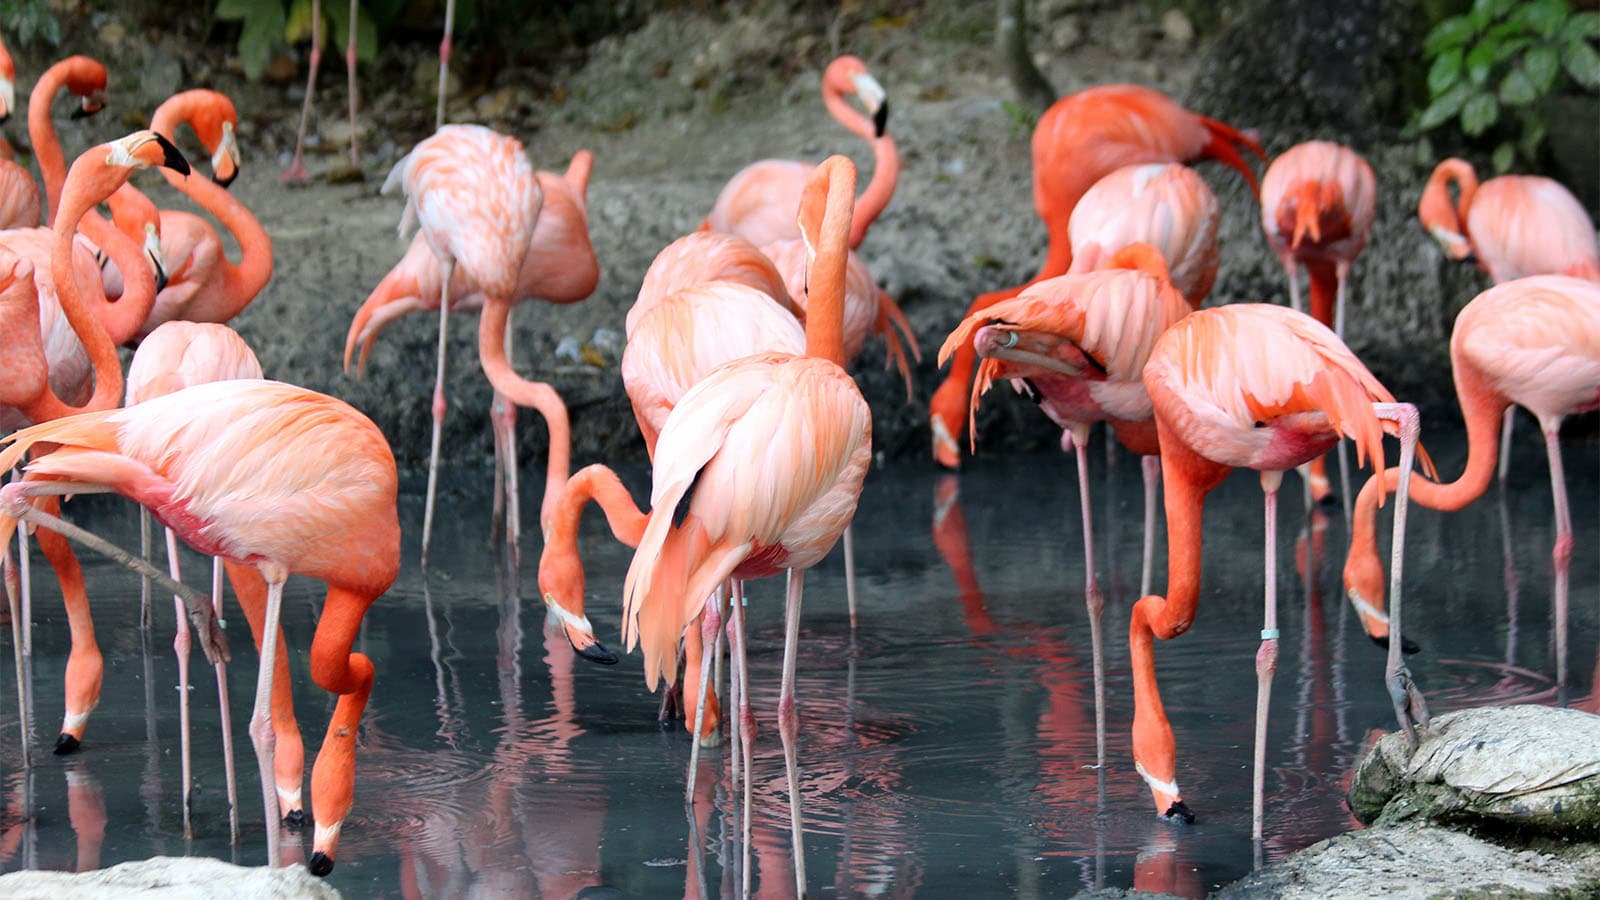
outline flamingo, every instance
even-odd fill
[[[628,650],[643,644],[646,682],[652,690],[662,676],[673,682],[677,641],[702,608],[715,617],[712,589],[729,578],[748,579],[788,571],[786,632],[779,719],[788,775],[797,894],[806,892],[796,745],[798,723],[794,703],[794,674],[804,573],[830,550],[852,518],[871,456],[871,418],[867,403],[843,367],[843,310],[846,255],[855,191],[855,170],[850,160],[836,155],[823,162],[813,174],[799,203],[800,229],[815,253],[809,278],[814,296],[806,324],[806,355],[765,353],[728,363],[710,372],[685,394],[669,416],[656,445],[650,515],[624,584],[623,636]],[[731,603],[739,681],[747,686],[741,602]],[[747,774],[750,757],[750,728],[740,729]],[[741,692],[741,719],[749,723],[748,690]],[[745,780],[745,821],[751,804],[748,774]]]
[[[135,353],[126,378],[126,399],[128,407],[195,384],[235,379],[262,379],[262,369],[253,351],[236,332],[222,324],[173,321],[156,328],[143,341]],[[179,671],[184,836],[192,836],[190,817],[191,763],[188,665],[190,638],[182,597],[174,597],[178,623],[174,644]],[[225,662],[218,661],[215,668],[219,701],[232,836],[238,840],[237,802]],[[166,545],[171,578],[181,581],[175,531],[167,528]],[[221,617],[222,560],[213,558],[212,595],[216,616]],[[141,506],[141,533],[148,536],[148,510]]]
[[[850,249],[858,248],[868,229],[890,201],[898,180],[900,166],[897,145],[886,132],[888,109],[886,93],[859,58],[847,55],[834,59],[823,72],[822,85],[823,100],[831,116],[846,129],[871,143],[874,156],[874,175],[856,205],[849,238]],[[769,159],[750,164],[735,175],[721,191],[711,211],[698,230],[733,233],[760,247],[778,240],[801,238],[794,221],[794,210],[815,167],[805,162]],[[866,114],[856,111],[844,98],[853,94],[864,106]]]
[[[1034,204],[1048,232],[1048,252],[1040,271],[1026,284],[977,296],[963,317],[1017,294],[1029,284],[1068,272],[1073,252],[1069,233],[1071,217],[1083,194],[1104,176],[1126,165],[1155,162],[1183,162],[1201,158],[1217,159],[1242,173],[1255,194],[1257,183],[1236,144],[1265,159],[1257,140],[1224,124],[1188,111],[1160,92],[1139,85],[1115,84],[1093,87],[1058,100],[1041,116],[1032,138]],[[975,350],[966,345],[955,352],[951,369],[929,404],[934,461],[947,469],[957,469],[960,461],[959,439],[968,419],[968,387],[976,361]]]
[[[577,151],[562,175],[543,171],[535,172],[544,201],[517,275],[511,298],[537,298],[560,304],[579,302],[592,294],[599,280],[599,266],[588,234],[586,194],[594,158],[588,150]],[[393,321],[414,311],[439,310],[444,291],[442,264],[429,245],[428,239],[419,231],[402,259],[380,282],[353,317],[345,345],[344,366],[347,373],[358,345],[357,372],[361,374],[378,335]],[[496,484],[504,487],[504,497],[497,492],[495,503],[497,520],[503,503],[507,514],[507,541],[514,547],[520,534],[514,409],[497,390],[491,414],[496,443]],[[443,388],[447,314],[441,310],[427,498],[425,502],[422,554],[425,561],[431,535],[438,461],[441,447],[443,418],[448,406]],[[454,271],[449,284],[450,312],[478,312],[483,308],[485,293],[466,270]],[[509,342],[503,352],[510,357]]]
[[[1158,693],[1151,637],[1170,639],[1184,632],[1193,621],[1200,591],[1203,499],[1236,467],[1259,470],[1265,497],[1265,619],[1256,660],[1258,682],[1252,820],[1253,838],[1262,839],[1266,716],[1276,658],[1276,492],[1284,472],[1324,452],[1343,435],[1355,441],[1359,457],[1368,455],[1382,468],[1384,431],[1397,432],[1401,440],[1400,467],[1405,470],[1412,464],[1418,429],[1415,406],[1395,403],[1394,398],[1327,327],[1301,312],[1270,304],[1236,304],[1194,312],[1168,329],[1157,342],[1142,376],[1153,407],[1160,444],[1168,534],[1168,593],[1146,595],[1133,606],[1129,634],[1135,696],[1133,747],[1136,771],[1148,782],[1158,814],[1192,823],[1194,815],[1183,801],[1175,779],[1175,742]],[[1400,659],[1400,641],[1389,640],[1389,683],[1400,721],[1410,734],[1413,719],[1427,724],[1426,709]],[[1398,585],[1403,548],[1406,493],[1396,496],[1393,580]],[[1396,592],[1394,632],[1399,637],[1399,596]]]
[[[1079,274],[1102,269],[1119,250],[1136,242],[1155,248],[1164,262],[1172,285],[1182,293],[1192,308],[1198,309],[1214,284],[1219,263],[1217,236],[1221,217],[1215,196],[1196,171],[1180,163],[1154,163],[1121,167],[1094,183],[1074,208],[1067,228],[1073,259],[1066,273]]]
[[[645,272],[639,291],[625,318],[625,336],[631,339],[638,322],[656,305],[679,289],[710,281],[728,281],[747,285],[771,298],[801,321],[805,319],[805,308],[789,296],[785,274],[778,270],[771,259],[753,244],[738,236],[716,232],[694,232],[677,239],[659,252]]]
[[[27,170],[13,161],[13,152],[9,143],[0,137],[0,229],[37,226],[41,221],[41,205],[38,189]],[[15,64],[6,47],[0,42],[0,123],[7,121],[15,109]]]
[[[1352,524],[1351,549],[1343,574],[1347,592],[1369,635],[1382,640],[1390,629],[1383,615],[1382,567],[1377,552],[1375,529],[1376,508],[1384,494],[1407,482],[1416,501],[1429,508],[1452,511],[1462,509],[1486,491],[1496,464],[1495,424],[1514,403],[1529,409],[1541,423],[1548,455],[1557,534],[1554,550],[1557,684],[1565,686],[1569,568],[1573,549],[1572,524],[1560,451],[1559,430],[1563,417],[1600,408],[1600,285],[1570,276],[1541,275],[1504,282],[1481,293],[1458,313],[1451,340],[1452,371],[1469,443],[1468,459],[1460,478],[1443,485],[1416,478],[1402,480],[1394,469],[1370,480],[1358,495]]]
[[[319,0],[312,0],[312,44],[309,55],[307,80],[294,156],[289,167],[280,177],[281,182],[304,182],[310,177],[302,162],[304,139],[314,97],[316,77],[321,57],[322,31],[322,19]],[[345,56],[347,65],[350,131],[350,168],[360,169],[356,116],[358,93],[356,77],[358,18],[358,0],[350,0],[348,24],[348,38]]]
[[[341,827],[353,802],[356,731],[372,686],[373,663],[350,649],[367,608],[390,586],[398,571],[400,533],[396,509],[397,475],[391,450],[375,424],[342,401],[298,387],[262,380],[234,380],[195,385],[125,409],[87,413],[34,426],[9,436],[0,464],[10,466],[41,441],[60,446],[27,465],[28,480],[0,488],[0,536],[8,539],[18,517],[33,518],[29,497],[110,490],[140,502],[196,549],[255,569],[268,584],[263,644],[250,731],[260,767],[270,864],[278,861],[278,802],[274,784],[274,733],[267,716],[273,697],[282,588],[289,573],[325,580],[329,586],[311,650],[312,679],[339,697],[312,778],[313,810],[317,818],[309,871],[324,876],[333,869]]]
[[[1128,448],[1150,460],[1159,450],[1151,418],[1151,402],[1139,377],[1158,338],[1165,330],[1191,312],[1188,301],[1168,280],[1166,265],[1154,247],[1135,243],[1117,251],[1100,271],[1064,275],[1038,282],[1015,297],[967,317],[947,338],[940,352],[941,362],[958,347],[972,343],[982,360],[974,382],[972,409],[976,411],[979,397],[998,379],[1007,379],[1030,395],[1053,421],[1063,428],[1062,447],[1076,449],[1084,543],[1086,604],[1090,620],[1096,709],[1097,765],[1105,765],[1104,674],[1100,621],[1104,600],[1095,572],[1086,448],[1090,424],[1107,420]],[[1152,550],[1154,483],[1147,477],[1145,562],[1142,589],[1148,591]]]
[[[1314,140],[1290,148],[1271,162],[1262,180],[1261,221],[1269,243],[1288,275],[1292,308],[1305,312],[1299,291],[1298,268],[1304,263],[1310,282],[1310,314],[1342,338],[1344,331],[1346,287],[1350,268],[1365,246],[1375,214],[1376,181],[1371,167],[1360,155],[1340,144]],[[1331,492],[1323,456],[1311,461],[1307,474],[1311,497],[1318,502],[1328,499]],[[1340,446],[1341,491],[1348,519],[1350,490],[1347,455]]]
[[[1595,227],[1579,201],[1560,183],[1542,176],[1503,175],[1480,184],[1471,164],[1455,157],[1440,162],[1430,176],[1418,203],[1419,219],[1450,260],[1473,258],[1495,285],[1531,275],[1562,274],[1600,282],[1600,251],[1597,247]],[[1507,408],[1502,428],[1498,477],[1503,484],[1508,474],[1512,431],[1515,409]],[[1458,201],[1452,207],[1449,191],[1452,183],[1457,187]]]

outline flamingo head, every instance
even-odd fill
[[[869,72],[864,62],[854,56],[845,55],[835,59],[828,67],[824,74],[824,89],[839,93],[855,95],[873,123],[874,137],[881,137],[885,134],[889,109],[885,90]]]
[[[15,100],[15,69],[13,61],[4,48],[0,46],[0,107],[0,123],[7,121],[16,107]]]
[[[596,639],[592,624],[582,612],[585,586],[585,578],[580,557],[576,552],[563,552],[551,548],[563,542],[547,540],[539,565],[538,578],[540,589],[547,612],[547,621],[561,626],[573,648],[579,655],[593,662],[610,665],[618,661],[617,657]],[[573,607],[580,611],[574,614]]]
[[[66,66],[65,85],[70,92],[81,98],[80,106],[72,112],[71,117],[77,119],[96,114],[104,108],[106,103],[107,73],[105,66],[96,60],[83,56],[74,56],[58,64]]]

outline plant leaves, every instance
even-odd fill
[[[1496,45],[1493,54],[1495,62],[1500,62],[1520,53],[1534,44],[1533,39],[1525,37],[1518,37]]]
[[[1467,14],[1476,31],[1482,32],[1495,17],[1494,12],[1495,0],[1476,0]]]
[[[1466,16],[1454,16],[1441,21],[1430,30],[1424,42],[1424,55],[1431,57],[1451,48],[1462,46],[1478,31]]]
[[[1523,61],[1523,67],[1539,95],[1544,95],[1553,87],[1560,65],[1558,53],[1554,48],[1547,46],[1538,46],[1528,52]]]
[[[1600,12],[1584,11],[1570,17],[1561,32],[1564,39],[1570,41],[1575,40],[1600,38]]]
[[[1461,109],[1465,102],[1474,92],[1470,86],[1464,83],[1458,83],[1433,101],[1421,114],[1416,125],[1418,130],[1425,131],[1435,128],[1454,117]]]
[[[1436,97],[1443,93],[1458,81],[1462,67],[1463,55],[1460,48],[1452,48],[1436,58],[1428,73],[1427,84],[1431,96]]]
[[[1521,67],[1512,70],[1500,84],[1499,93],[1499,101],[1506,106],[1521,106],[1532,102],[1540,96],[1531,79]]]
[[[1497,174],[1504,174],[1510,171],[1516,157],[1516,147],[1509,142],[1503,142],[1497,146],[1493,153],[1492,160],[1494,168]]]
[[[1545,139],[1547,132],[1545,122],[1541,116],[1524,112],[1522,116],[1523,122],[1523,130],[1519,143],[1519,147],[1524,158],[1531,162],[1537,161],[1539,151]]]
[[[1494,45],[1487,42],[1480,42],[1467,54],[1465,62],[1466,73],[1470,82],[1475,85],[1482,85],[1486,83],[1495,62]]]
[[[1570,9],[1564,0],[1533,0],[1516,10],[1512,17],[1513,21],[1519,22],[1545,39],[1553,38],[1566,22],[1570,14]]]
[[[375,58],[378,45],[378,34],[376,26],[366,10],[358,8],[356,36],[357,40],[357,61],[362,62],[370,62]],[[333,45],[341,54],[348,45],[349,35],[349,7],[334,1],[328,8],[328,15],[331,20]]]
[[[252,17],[255,7],[262,5],[261,0],[219,0],[215,10],[215,16],[220,19],[227,20],[244,20]]]
[[[1463,105],[1460,114],[1460,119],[1463,131],[1468,137],[1475,137],[1485,132],[1497,122],[1499,114],[1499,105],[1493,94],[1485,92],[1474,93]]]
[[[288,44],[293,45],[310,41],[314,34],[311,0],[293,0],[292,4],[288,13],[284,33],[284,39]]]
[[[1561,55],[1562,64],[1572,78],[1585,88],[1592,90],[1600,89],[1600,54],[1585,41],[1566,43]]]

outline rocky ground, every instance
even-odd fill
[[[869,149],[827,118],[819,99],[820,69],[838,51],[864,57],[887,89],[904,166],[895,198],[861,250],[878,280],[904,307],[925,353],[911,403],[874,342],[857,365],[863,388],[875,410],[875,446],[886,458],[927,454],[926,401],[939,379],[932,357],[974,293],[1026,279],[1043,257],[1044,231],[1031,208],[1029,136],[989,44],[994,10],[991,4],[933,3],[896,17],[867,15],[849,3],[836,15],[762,4],[754,12],[669,10],[567,58],[508,62],[485,74],[461,61],[466,77],[449,104],[449,120],[482,122],[522,137],[540,168],[560,169],[578,147],[595,151],[589,223],[603,272],[599,290],[585,303],[563,307],[530,302],[517,315],[517,360],[524,374],[554,382],[572,407],[576,461],[643,455],[616,367],[623,316],[654,253],[699,222],[726,179],[749,161],[772,156],[811,159],[842,151],[869,167]],[[134,127],[168,93],[185,86],[216,86],[237,99],[245,168],[233,189],[274,237],[274,280],[233,324],[256,346],[269,375],[344,396],[378,421],[404,461],[425,455],[435,324],[421,315],[385,333],[364,381],[342,374],[339,361],[349,316],[405,249],[394,233],[403,201],[376,191],[391,163],[431,129],[434,71],[430,47],[390,46],[362,75],[362,182],[343,182],[346,97],[342,59],[330,53],[316,99],[310,185],[286,188],[277,181],[292,148],[303,77],[291,57],[274,63],[281,81],[244,82],[225,47],[192,44],[195,37],[99,12],[70,29],[66,49],[94,54],[112,67],[112,108],[84,125],[61,126],[68,150]],[[1378,172],[1382,198],[1370,247],[1354,270],[1350,343],[1399,396],[1420,400],[1445,428],[1458,428],[1448,393],[1447,336],[1453,313],[1480,288],[1474,271],[1444,264],[1414,220],[1414,202],[1430,163],[1389,127],[1314,128],[1295,101],[1296,82],[1285,83],[1281,106],[1230,102],[1241,38],[1224,14],[1206,38],[1177,6],[1045,0],[1034,3],[1034,53],[1060,93],[1118,79],[1154,85],[1204,113],[1228,110],[1235,126],[1260,128],[1270,152],[1313,137],[1345,140],[1367,155]],[[1281,271],[1266,249],[1253,202],[1237,174],[1209,162],[1200,167],[1224,206],[1223,265],[1210,303],[1279,299],[1285,292]],[[453,324],[447,454],[459,460],[484,459],[492,449],[485,420],[488,386],[475,369],[473,322],[463,316]],[[1005,396],[984,404],[979,445],[987,453],[1054,442],[1052,430],[1030,405]],[[38,46],[17,52],[20,96],[51,55]],[[555,348],[569,336],[600,351],[603,367],[555,356]],[[541,455],[544,428],[526,413],[520,439],[535,458]],[[1369,31],[1383,39],[1388,20],[1377,14]]]

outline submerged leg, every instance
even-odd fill
[[[1556,523],[1556,541],[1552,554],[1554,569],[1554,606],[1556,637],[1556,685],[1564,688],[1567,684],[1568,612],[1570,577],[1569,573],[1574,541],[1559,440],[1560,417],[1542,423],[1547,449]]]
[[[750,781],[754,724],[753,714],[750,708],[745,626],[743,584],[741,580],[734,579],[730,616],[733,624],[731,649],[738,686],[738,746],[735,761],[736,768],[743,762],[742,782],[741,846],[742,897],[750,897],[751,875],[749,864],[749,852],[751,832],[750,818],[752,793]]]
[[[152,530],[150,513],[145,507],[139,506],[141,557],[147,561],[152,557]],[[151,595],[151,583],[149,577],[141,574],[141,584],[139,626],[142,630],[149,630],[151,623],[150,599]]]
[[[855,558],[852,526],[847,526],[843,534],[843,549],[845,574],[847,605],[851,631],[853,635],[857,627],[857,603],[855,569]]]
[[[686,780],[686,802],[693,803],[701,743],[712,743],[701,739],[706,723],[705,711],[711,694],[710,687],[711,664],[721,624],[720,613],[720,589],[707,598],[700,622],[702,648],[714,648],[712,653],[702,653],[699,663],[699,686],[702,692],[695,702],[695,712],[692,718],[691,753],[688,774]]]
[[[1406,403],[1373,404],[1379,418],[1395,421],[1399,426],[1400,450],[1399,466],[1400,474],[1395,493],[1395,500],[1390,575],[1389,641],[1386,668],[1386,683],[1400,725],[1404,730],[1411,745],[1415,747],[1414,725],[1427,726],[1429,717],[1425,702],[1402,658],[1403,637],[1401,625],[1402,577],[1405,536],[1405,522],[1409,499],[1410,474],[1413,468],[1420,427],[1419,417],[1415,406]]]
[[[435,382],[432,409],[433,428],[431,441],[422,537],[421,558],[422,565],[426,567],[436,500],[437,477],[442,435],[442,424],[447,407],[444,386],[446,364],[449,305],[449,284],[453,271],[453,262],[445,259],[442,263],[443,270]]]
[[[8,546],[0,548],[0,555],[4,556],[4,587],[7,597],[13,644],[13,654],[17,691],[21,754],[21,763],[24,770],[31,770],[31,754],[29,744],[28,724],[30,720],[30,701],[26,690],[27,680],[24,669],[23,656],[18,650],[21,646],[20,579],[16,578],[17,565]],[[19,527],[19,533],[25,530]]]
[[[1105,765],[1104,658],[1102,646],[1101,619],[1104,601],[1095,573],[1092,530],[1087,445],[1090,430],[1088,424],[1074,424],[1070,430],[1078,469],[1085,565],[1085,600],[1089,618],[1094,686],[1096,737],[1096,766]]]
[[[799,774],[797,759],[798,716],[795,704],[795,673],[800,615],[803,592],[804,569],[789,569],[788,574],[785,639],[779,711],[779,729],[784,751],[790,798],[792,843],[797,897],[806,897],[804,849]]]
[[[1255,723],[1252,817],[1252,837],[1258,847],[1262,841],[1264,821],[1264,779],[1267,724],[1272,679],[1276,665],[1278,635],[1276,601],[1276,548],[1277,494],[1282,481],[1282,471],[1263,471],[1260,476],[1264,494],[1265,545],[1264,562],[1264,614],[1261,642],[1256,657],[1258,688]]]
[[[176,655],[179,679],[181,771],[182,781],[182,816],[185,839],[193,838],[191,822],[192,759],[189,675],[190,632],[186,622],[182,598],[174,596],[176,619],[176,631],[173,646]],[[182,581],[176,535],[171,529],[165,529],[166,547],[170,575],[177,581]]]
[[[312,108],[316,78],[321,56],[321,27],[320,0],[312,0],[312,43],[309,55],[307,83],[298,130],[294,157],[289,167],[280,177],[281,182],[298,182],[307,180],[309,176],[302,162],[305,135]]]

